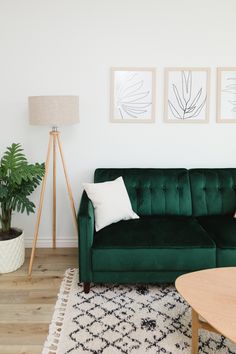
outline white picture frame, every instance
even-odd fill
[[[165,68],[165,83],[164,106],[164,121],[167,123],[208,123],[209,119],[209,108],[210,86],[210,68],[182,67],[175,67],[173,68]]]
[[[216,118],[217,123],[236,123],[236,67],[218,67],[217,70],[217,120]]]
[[[155,92],[156,80],[156,72],[155,68],[125,67],[114,68],[114,66],[111,70],[110,105],[110,121],[113,123],[153,123],[155,120],[155,102],[156,96]]]

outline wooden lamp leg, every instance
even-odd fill
[[[53,230],[53,248],[56,248],[56,157],[57,159],[56,147],[58,143],[58,145],[63,167],[64,174],[65,176],[68,194],[72,211],[73,219],[76,231],[78,234],[78,229],[75,206],[67,172],[64,158],[61,144],[59,136],[60,133],[56,130],[50,131],[50,135],[45,166],[45,174],[43,179],[41,191],[40,196],[39,206],[37,214],[37,218],[35,227],[33,243],[31,254],[28,274],[31,275],[32,274],[32,270],[38,236],[44,198],[47,178],[48,174],[50,157],[51,149],[53,144],[53,224],[52,222]]]
[[[56,156],[56,141],[57,143],[56,137],[58,133],[57,132],[53,132],[52,134],[53,138],[53,226],[53,248],[56,248]]]
[[[71,187],[69,181],[69,180],[67,172],[64,158],[61,144],[59,135],[59,131],[57,135],[57,137],[56,135],[59,148],[61,158],[66,182],[69,198],[72,211],[72,214],[75,228],[76,232],[76,235],[78,232],[78,225],[77,223],[76,212],[73,197]]]
[[[40,196],[39,208],[38,209],[37,218],[35,227],[33,244],[31,254],[30,262],[29,266],[28,275],[30,276],[32,272],[33,263],[34,259],[36,246],[37,242],[38,235],[40,222],[41,218],[43,202],[44,198],[46,184],[49,166],[50,155],[52,143],[52,139],[53,139],[52,135],[50,135],[47,153],[47,156],[45,164],[45,174],[43,179],[41,191]]]

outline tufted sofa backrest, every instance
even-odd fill
[[[185,169],[168,169],[130,168],[124,169],[100,168],[95,171],[94,180],[96,182],[103,182],[113,180],[121,176],[123,177],[134,211],[141,215],[168,215],[187,216],[192,215],[192,204],[188,171]]]
[[[230,168],[222,169],[195,169],[189,170],[190,179],[192,195],[193,211],[193,216],[220,215],[227,215],[233,214],[236,210],[236,168]]]

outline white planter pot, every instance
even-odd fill
[[[0,241],[0,274],[5,273],[12,272],[21,267],[24,262],[25,258],[25,254],[24,237],[23,230],[21,234],[21,235],[13,239],[9,240]]]

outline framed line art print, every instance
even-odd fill
[[[165,81],[164,114],[164,121],[170,123],[207,123],[209,119],[209,98],[210,68],[178,68],[165,68]]]
[[[217,70],[217,123],[236,123],[236,67],[218,67]]]
[[[111,68],[111,80],[110,103],[110,121],[114,123],[151,123],[155,121],[155,91],[156,77],[154,68],[144,68],[129,67],[125,68]]]

